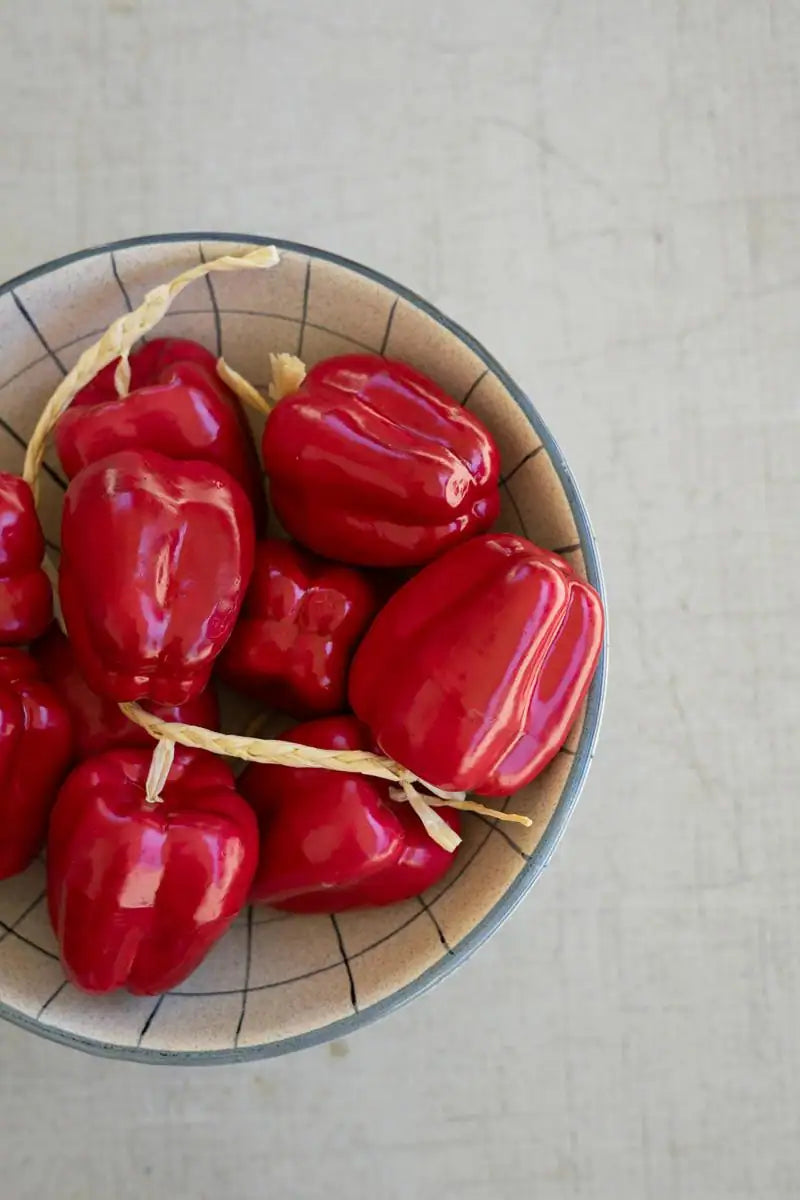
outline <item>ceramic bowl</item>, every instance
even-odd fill
[[[388,908],[317,917],[289,916],[258,908],[245,912],[202,966],[184,984],[160,998],[117,995],[90,999],[65,981],[47,916],[42,863],[0,886],[0,1014],[24,1028],[86,1051],[143,1061],[213,1062],[274,1055],[345,1035],[418,995],[462,963],[512,911],[548,862],[576,803],[589,767],[600,721],[605,675],[605,651],[591,691],[564,749],[532,784],[505,803],[533,819],[529,828],[468,816],[464,840],[450,873],[424,896]],[[592,531],[574,480],[548,428],[524,393],[480,344],[420,297],[374,271],[318,249],[277,241],[282,263],[268,272],[221,273],[196,282],[179,297],[158,332],[194,338],[218,352],[257,386],[267,385],[270,351],[290,351],[309,363],[353,349],[384,353],[425,371],[490,427],[502,454],[502,509],[498,529],[521,533],[564,556],[577,572],[602,591],[601,571]],[[202,260],[273,241],[258,237],[211,234],[146,237],[81,252],[37,268],[0,288],[0,470],[20,472],[26,444],[43,403],[79,355],[115,317],[140,301],[147,290]],[[42,483],[42,518],[52,553],[57,552],[64,481],[51,449]]]

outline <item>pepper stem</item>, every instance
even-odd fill
[[[174,760],[176,745],[174,741],[167,739],[160,739],[157,744],[154,751],[145,785],[146,803],[152,805],[163,802],[161,793],[165,785]]]

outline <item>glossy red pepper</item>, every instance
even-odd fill
[[[124,716],[117,703],[99,695],[90,688],[80,671],[70,642],[57,626],[53,625],[46,635],[31,648],[44,678],[56,691],[69,712],[73,734],[74,757],[78,761],[118,747],[153,748],[153,738],[148,732]],[[177,721],[213,729],[219,728],[219,708],[213,687],[209,685],[203,692],[181,705],[171,706],[146,703],[142,706],[164,721]]]
[[[87,465],[122,449],[152,449],[177,460],[199,460],[218,464],[238,481],[250,499],[259,525],[266,515],[266,501],[261,471],[252,437],[238,398],[216,374],[216,357],[196,342],[170,338],[148,341],[130,356],[131,380],[129,395],[120,399],[113,384],[117,359],[78,393],[55,427],[55,443],[64,471],[70,479]]]
[[[285,541],[269,539],[257,545],[254,571],[238,623],[219,660],[219,676],[234,687],[261,700],[266,705],[299,718],[338,712],[346,706],[346,676],[354,650],[379,606],[378,591],[366,574],[356,569],[329,563]]]
[[[253,898],[283,910],[306,913],[338,912],[353,907],[393,903],[423,892],[447,871],[454,857],[431,840],[409,805],[389,800],[389,785],[375,778],[317,769],[298,769],[252,764],[243,772],[239,787],[256,810],[261,831],[260,864],[253,887]],[[289,741],[332,749],[373,749],[368,730],[352,716],[319,719],[296,727],[283,735]],[[438,810],[453,829],[458,829],[458,812],[442,809]]]
[[[97,994],[123,987],[136,994],[156,994],[182,982],[197,966],[245,904],[258,860],[258,829],[254,813],[237,792],[232,772],[220,759],[202,752],[178,750],[158,804],[147,803],[145,785],[152,756],[147,750],[119,749],[82,762],[69,776],[60,791],[51,817],[47,856],[49,909],[66,973],[76,986]]]
[[[233,629],[252,570],[254,545],[252,509],[238,484],[216,465],[197,462],[178,463],[152,451],[122,451],[85,468],[70,482],[63,510],[60,596],[65,622],[81,672],[95,692],[117,701],[146,699],[173,706],[198,695],[206,687],[215,658]]]
[[[403,849],[398,859],[376,872],[368,874],[353,884],[330,891],[315,891],[281,900],[267,900],[270,905],[280,910],[306,914],[341,912],[355,908],[388,906],[421,895],[441,879],[453,865],[455,853],[443,848],[429,836],[417,815],[407,803],[394,804],[394,811],[403,831]],[[457,834],[460,830],[460,813],[452,808],[440,807],[436,812]]]
[[[17,476],[0,472],[0,644],[15,645],[29,642],[39,636],[52,620],[52,595],[50,582],[41,566],[45,545],[30,486]]]
[[[603,612],[598,594],[574,574],[565,561],[520,537],[502,534],[482,536],[443,555],[401,588],[378,615],[356,653],[350,677],[350,702],[357,715],[367,723],[383,751],[435,786],[490,795],[506,795],[527,783],[550,761],[563,744],[594,672],[602,644]]]
[[[240,777],[240,790],[256,809],[262,836],[259,866],[253,886],[253,898],[279,907],[299,897],[316,896],[323,907],[315,911],[334,911],[338,891],[349,888],[397,861],[403,850],[403,829],[388,795],[388,784],[366,776],[311,768],[300,769],[252,763]],[[299,725],[282,735],[286,740],[335,750],[367,748],[368,732],[351,717],[331,717]]]
[[[364,880],[361,884],[340,894],[337,911],[355,907],[378,907],[401,902],[422,894],[442,878],[453,864],[457,851],[446,850],[429,836],[419,818],[408,803],[395,804],[395,811],[403,829],[403,850],[397,862]],[[461,828],[461,815],[457,810],[440,806],[436,811],[446,824],[458,834]],[[309,911],[296,908],[294,911]]]
[[[499,455],[486,427],[429,379],[407,365],[372,355],[348,355],[324,361],[312,368],[297,392],[281,400],[266,422],[262,448],[274,508],[285,529],[302,544],[323,555],[344,562],[377,566],[423,564],[450,546],[490,527],[499,513]]]
[[[48,818],[59,785],[69,765],[72,740],[69,715],[55,691],[41,680],[36,662],[21,649],[1,649],[0,654],[0,880],[25,870],[43,847]]]

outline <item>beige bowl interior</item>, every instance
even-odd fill
[[[105,998],[87,998],[64,980],[47,916],[42,863],[0,886],[0,1012],[84,1048],[143,1058],[209,1052],[220,1057],[274,1052],[352,1027],[354,1014],[368,1019],[437,974],[437,967],[458,959],[470,936],[532,863],[532,856],[549,824],[570,775],[583,721],[582,715],[564,751],[533,784],[506,804],[534,820],[530,829],[468,817],[464,842],[448,876],[425,896],[390,908],[325,917],[288,917],[260,907],[244,913],[199,970],[181,987],[157,1000],[120,994]],[[196,282],[179,297],[158,333],[192,337],[218,352],[257,386],[267,387],[270,351],[290,351],[308,362],[355,349],[384,352],[423,369],[487,423],[500,446],[504,473],[501,529],[520,533],[564,555],[581,575],[585,570],[576,524],[556,470],[533,427],[502,383],[474,351],[427,313],[383,283],[313,254],[285,251],[276,270],[217,275]],[[42,406],[63,375],[109,323],[156,285],[204,259],[251,247],[227,242],[180,240],[97,252],[39,275],[0,295],[0,469],[20,472],[25,446]],[[40,498],[46,535],[54,553],[58,546],[63,484],[57,458],[50,450]]]

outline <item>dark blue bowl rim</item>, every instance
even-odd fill
[[[510,915],[550,861],[579,799],[594,753],[600,726],[607,682],[608,634],[607,627],[600,661],[588,695],[586,716],[570,771],[557,806],[533,854],[503,896],[451,953],[404,987],[366,1009],[315,1030],[272,1043],[227,1050],[189,1051],[159,1051],[138,1047],[123,1047],[56,1029],[0,1003],[0,1017],[52,1041],[99,1056],[151,1064],[190,1065],[228,1064],[282,1055],[344,1037],[394,1011],[441,981],[476,951]],[[594,532],[581,494],[557,442],[529,398],[478,340],[418,294],[370,267],[328,251],[295,242],[260,235],[189,231],[129,238],[92,247],[51,260],[0,285],[0,296],[30,281],[87,258],[139,246],[185,242],[213,242],[275,245],[278,249],[330,262],[381,284],[438,322],[467,346],[504,385],[540,437],[550,457],[568,499],[577,529],[589,580],[605,601],[605,586]]]

